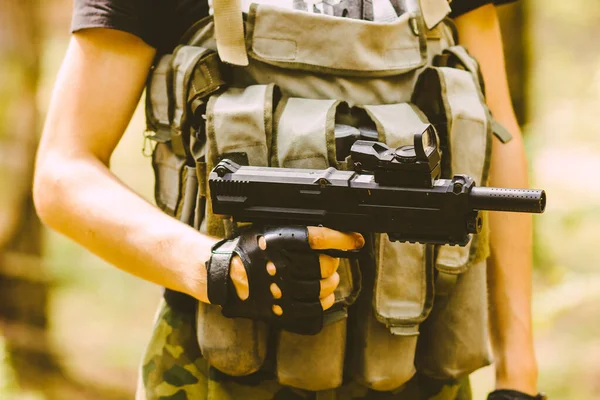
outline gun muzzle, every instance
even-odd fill
[[[542,190],[517,189],[486,187],[473,187],[470,193],[470,203],[473,209],[478,210],[501,211],[531,213],[543,213],[546,205],[546,193]]]

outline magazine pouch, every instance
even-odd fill
[[[201,173],[209,173],[222,158],[230,158],[241,164],[256,166],[268,166],[269,152],[272,130],[272,120],[274,101],[274,85],[253,85],[243,89],[231,88],[210,98],[206,110],[206,165],[199,164],[197,170]],[[219,306],[199,302],[197,318],[197,330],[198,342],[203,355],[213,367],[229,375],[238,376],[247,375],[256,371],[261,367],[266,357],[268,334],[268,327],[266,323],[249,319],[224,317]],[[235,228],[230,220],[213,214],[207,182],[207,176],[199,176],[201,191],[206,193],[206,216],[199,230],[212,236],[229,237],[235,234]]]
[[[391,242],[386,234],[379,234],[375,240],[375,265],[360,265],[365,287],[358,306],[359,310],[357,340],[356,348],[358,352],[354,364],[354,374],[358,380],[372,389],[387,391],[399,388],[415,374],[414,357],[419,331],[419,326],[428,315],[432,305],[433,295],[433,248],[428,245],[395,242]],[[373,121],[378,133],[378,139],[391,147],[396,147],[413,144],[415,133],[423,132],[429,123],[426,117],[414,104],[408,103],[382,105],[368,105],[361,107]]]
[[[491,359],[488,335],[486,277],[485,260],[489,253],[487,221],[483,212],[484,228],[480,234],[474,235],[466,246],[438,246],[436,261],[436,296],[432,313],[422,326],[418,347],[416,365],[418,370],[430,376],[441,379],[458,378],[489,364]],[[478,185],[486,185],[491,149],[491,116],[484,99],[477,64],[461,47],[456,46],[443,51],[442,60],[451,60],[450,66],[429,67],[419,76],[412,100],[422,109],[437,129],[442,153],[442,176],[449,179],[455,174],[465,174],[471,176]]]
[[[356,260],[341,259],[339,269],[340,283],[335,292],[335,305],[325,313],[325,327],[317,335],[309,336],[283,331],[278,332],[276,360],[277,368],[277,378],[281,384],[307,390],[317,391],[331,389],[340,386],[342,382],[346,342],[347,306],[352,303],[358,294],[359,284],[358,265]],[[337,162],[334,133],[337,111],[342,110],[347,111],[347,104],[334,100],[305,99],[292,97],[283,99],[279,103],[275,116],[276,120],[272,146],[272,160],[271,165],[275,167],[323,169],[330,167],[343,168],[344,164]]]

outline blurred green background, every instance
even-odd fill
[[[593,171],[600,171],[600,130],[597,122],[600,108],[600,2],[580,0],[522,0],[521,4],[500,7],[514,99],[525,132],[533,186],[547,190],[549,200],[546,214],[536,217],[534,311],[536,344],[540,369],[540,387],[554,399],[600,399],[600,258],[596,250],[600,220],[600,186]],[[23,217],[18,229],[31,229],[3,250],[0,242],[0,279],[6,282],[0,285],[0,399],[131,399],[136,384],[136,368],[151,331],[153,317],[160,295],[160,288],[132,277],[108,265],[68,240],[43,229],[39,247],[34,221],[25,222]],[[52,84],[67,46],[72,3],[68,0],[22,1],[3,1],[0,10],[0,55],[10,59],[10,24],[3,24],[11,13],[28,20],[34,36],[23,65],[39,75],[37,90],[28,88],[35,96],[40,117],[35,123],[37,134],[50,98]],[[153,192],[153,177],[148,158],[142,156],[143,111],[139,108],[112,160],[112,169],[126,183],[151,202]],[[473,374],[475,399],[482,399],[493,386],[493,366]],[[0,63],[0,106],[7,104],[7,84],[15,80],[11,62]],[[47,306],[46,315],[38,316],[27,310],[22,318],[14,312],[14,288],[20,288],[24,310]],[[5,191],[13,176],[0,169],[0,187]],[[0,148],[9,142],[1,134],[8,124],[0,111]],[[15,32],[24,29],[18,18],[12,21]],[[0,152],[0,168],[7,169],[2,163],[8,152]],[[41,298],[24,295],[28,293],[45,293]],[[25,215],[28,209],[21,207],[18,215]],[[31,173],[25,168],[21,181]]]

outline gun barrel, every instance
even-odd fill
[[[470,203],[474,210],[481,210],[519,212],[534,213],[543,213],[546,205],[546,193],[542,190],[517,189],[486,187],[473,187],[470,193]]]

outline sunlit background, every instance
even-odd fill
[[[39,227],[27,202],[28,196],[17,193],[30,184],[31,162],[30,154],[48,105],[52,85],[68,42],[71,0],[1,0],[0,5],[0,399],[133,399],[137,366],[150,332],[161,289],[122,273],[66,239]],[[536,344],[540,368],[540,387],[553,399],[600,399],[600,221],[600,185],[596,174],[600,169],[600,2],[580,0],[522,0],[520,4],[501,7],[514,100],[525,132],[533,186],[546,189],[549,201],[546,213],[536,218],[534,311]],[[153,193],[153,177],[148,158],[142,156],[143,111],[139,108],[113,158],[112,169],[124,181],[151,202]],[[482,399],[493,387],[493,367],[474,373],[473,383],[476,400]],[[33,99],[37,99],[37,120],[32,114]]]

